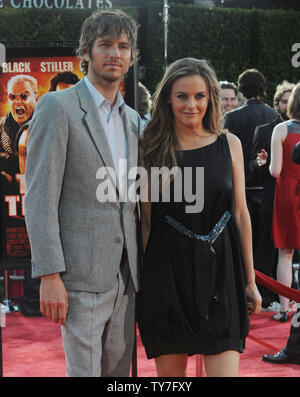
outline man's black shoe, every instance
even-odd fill
[[[267,354],[262,357],[263,361],[280,364],[299,364],[300,366],[300,356],[298,355],[293,356],[291,355],[287,355],[284,351],[280,351],[274,354]]]

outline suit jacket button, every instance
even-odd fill
[[[120,237],[116,237],[115,239],[115,243],[121,243],[122,241],[122,239]]]

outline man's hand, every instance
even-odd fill
[[[65,324],[68,307],[68,296],[64,285],[60,277],[59,273],[55,273],[41,277],[40,296],[40,309],[41,313],[51,319],[56,323],[63,325]]]

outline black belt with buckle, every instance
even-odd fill
[[[216,253],[213,244],[224,229],[232,215],[227,211],[226,211],[208,235],[202,235],[194,233],[185,226],[170,216],[165,214],[164,220],[171,226],[184,235],[195,240],[195,296],[196,306],[200,313],[200,314],[205,321],[209,321],[209,309],[211,300],[219,300],[215,290],[216,278]]]

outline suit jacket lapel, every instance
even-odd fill
[[[138,153],[138,128],[136,124],[131,123],[130,119],[129,112],[126,112],[126,108],[125,106],[124,122],[124,126],[127,142],[128,151],[127,156],[127,184],[128,188],[133,182],[133,178],[135,181],[136,175],[136,171],[133,176],[133,172],[132,168],[137,167]],[[128,176],[131,172],[130,179],[128,179]]]
[[[82,79],[75,87],[79,98],[81,108],[86,112],[85,119],[88,131],[96,147],[102,160],[106,167],[110,167],[115,170],[113,159],[106,135],[100,121],[98,111],[87,87]],[[131,124],[130,115],[126,110],[126,106],[125,105],[124,122],[124,128],[126,136],[128,152],[127,155],[127,180],[128,188],[135,178],[136,174],[131,176],[130,180],[128,182],[128,173],[132,168],[137,166],[138,152],[138,132],[136,124]],[[116,189],[118,192],[118,179]]]
[[[98,111],[96,107],[93,99],[86,85],[82,79],[75,87],[80,101],[80,105],[82,109],[86,112],[85,120],[87,128],[103,162],[105,166],[110,167],[114,169],[114,164],[109,145],[105,132],[101,124],[99,117]]]

